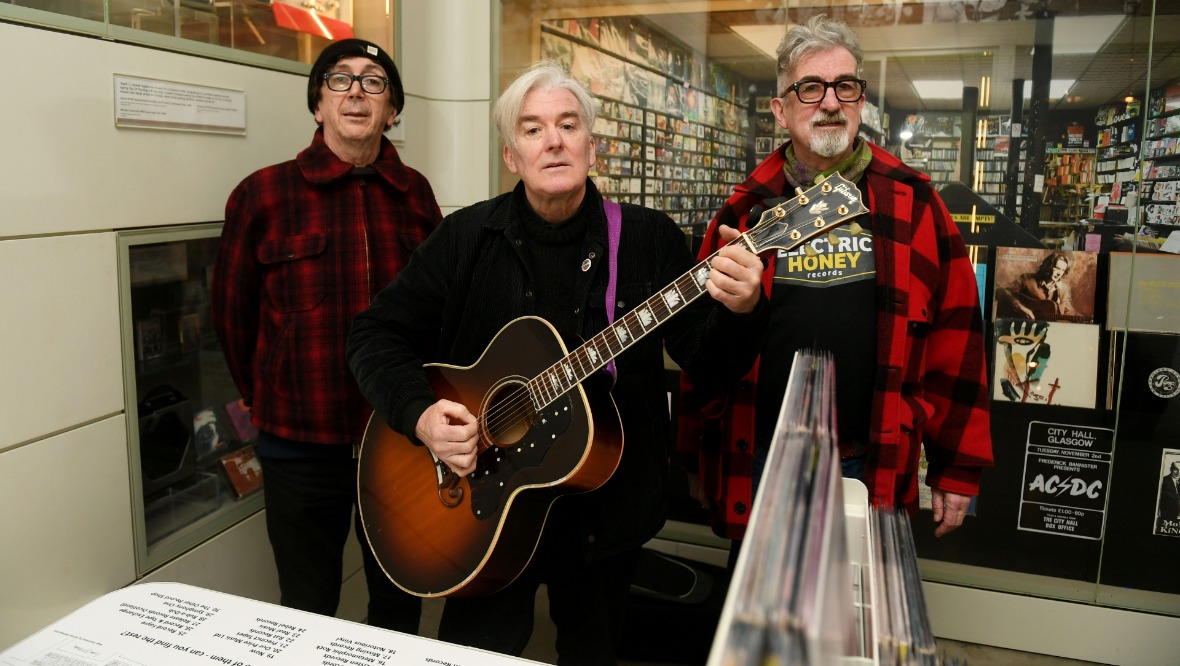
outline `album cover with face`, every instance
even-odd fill
[[[1094,323],[1097,264],[1097,254],[1083,251],[1063,251],[1038,248],[996,247],[994,313],[995,319],[1010,318],[1041,320],[1053,322]]]

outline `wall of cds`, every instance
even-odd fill
[[[561,63],[590,89],[600,113],[592,129],[596,142],[597,160],[591,174],[601,192],[616,201],[641,204],[664,211],[682,226],[691,227],[707,223],[748,171],[749,133],[746,98],[737,96],[747,86],[739,77],[708,63],[702,54],[691,51],[630,17],[546,20],[541,27],[541,58]]]

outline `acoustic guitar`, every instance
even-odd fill
[[[436,398],[460,402],[478,417],[478,445],[476,471],[460,478],[428,449],[391,430],[377,414],[370,419],[361,448],[358,477],[359,506],[364,532],[379,564],[394,583],[411,594],[426,597],[490,594],[510,584],[530,561],[553,501],[560,495],[594,490],[610,479],[622,456],[623,432],[611,395],[582,383],[633,344],[702,295],[715,253],[570,353],[554,328],[540,317],[519,317],[500,330],[474,365],[465,367],[429,363],[425,369]],[[757,254],[772,249],[792,249],[867,211],[855,186],[837,174],[762,214],[758,224],[733,240]]]

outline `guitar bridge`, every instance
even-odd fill
[[[456,474],[443,462],[432,454],[438,479],[437,489],[440,502],[445,506],[452,508],[458,506],[462,501],[464,494],[463,488],[459,485],[461,478]]]

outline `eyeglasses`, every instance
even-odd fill
[[[858,79],[842,79],[833,82],[810,80],[796,82],[787,88],[780,97],[785,97],[788,91],[794,91],[800,101],[807,104],[813,104],[821,102],[825,95],[828,88],[833,88],[838,102],[855,102],[860,100],[867,87],[867,81]]]
[[[359,81],[362,90],[367,93],[375,95],[384,92],[389,82],[388,78],[370,74],[356,75],[345,72],[330,72],[323,75],[329,89],[334,91],[341,92],[347,91],[351,88],[354,81]]]

